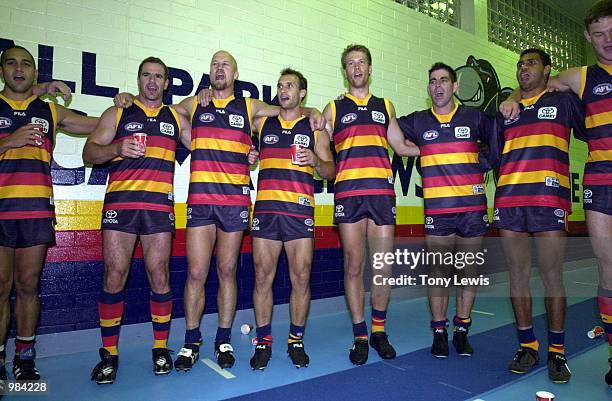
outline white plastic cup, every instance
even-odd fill
[[[539,391],[537,392],[536,393],[536,401],[554,401],[555,396],[553,393],[546,391]]]

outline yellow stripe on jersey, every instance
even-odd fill
[[[331,125],[332,131],[333,133],[336,114],[336,106],[334,101],[330,101],[329,106],[330,104],[331,116]]]
[[[388,177],[392,177],[392,172],[390,169],[380,168],[376,168],[372,167],[370,168],[362,168],[346,169],[336,175],[336,182],[347,180],[365,178],[377,178],[388,179]]]
[[[369,101],[373,94],[369,92],[364,98],[358,98],[349,93],[345,93],[345,97],[352,100],[356,105],[361,106],[367,106],[367,105]]]
[[[22,100],[18,100],[10,99],[1,94],[0,93],[0,98],[4,100],[13,110],[18,111],[22,111],[26,110],[33,101],[37,99],[38,98],[34,95],[26,99]]]
[[[600,313],[600,315],[602,322],[608,324],[612,324],[612,315],[608,315],[603,313]]]
[[[262,116],[259,126],[257,128],[259,138],[261,138],[261,134],[262,134],[263,127],[267,119],[267,118],[265,115],[263,118]]]
[[[421,156],[421,167],[435,166],[453,164],[479,163],[478,153],[447,153],[445,154],[438,154],[423,156]]]
[[[118,127],[124,110],[123,108],[116,108],[115,128],[116,131]]]
[[[109,184],[107,189],[107,193],[111,192],[124,191],[144,191],[151,192],[162,193],[166,194],[172,192],[173,188],[172,183],[166,183],[148,180],[122,180],[118,181],[115,181]]]
[[[147,117],[156,117],[162,109],[164,106],[163,104],[158,107],[148,107],[141,102],[137,99],[133,99],[133,103],[143,110],[143,111]]]
[[[289,159],[275,158],[267,158],[260,161],[260,170],[271,169],[280,169],[300,171],[306,172],[312,174],[313,170],[313,166],[302,166],[294,164]]]
[[[592,162],[611,161],[612,159],[612,150],[597,150],[589,152],[587,162]]]
[[[20,148],[15,148],[7,150],[4,154],[0,155],[0,158],[4,160],[37,160],[49,163],[51,162],[51,156],[48,151],[43,148],[35,146],[24,146]]]
[[[193,96],[192,104],[192,108],[190,112],[190,122],[192,121],[198,106],[198,102],[196,96]]]
[[[600,113],[589,116],[587,116],[585,120],[586,128],[593,128],[601,126],[610,124],[612,121],[612,111],[608,111],[606,112]]]
[[[168,149],[159,147],[147,146],[146,149],[145,156],[149,158],[153,158],[173,162],[175,161],[175,152]],[[112,161],[120,161],[125,159],[120,156],[112,159]]]
[[[11,198],[48,198],[52,196],[52,188],[48,186],[40,185],[7,185],[9,186],[0,187],[0,199]]]
[[[206,149],[215,150],[228,151],[247,154],[250,150],[250,145],[240,142],[226,140],[214,138],[193,138],[192,141],[193,149],[197,149],[199,150]]]
[[[336,144],[336,151],[339,152],[350,148],[354,146],[381,146],[387,148],[388,146],[386,138],[376,135],[357,135],[359,136],[350,137],[338,144]]]
[[[394,117],[394,113],[392,113],[391,106],[391,104],[389,100],[385,98],[382,100],[384,100],[385,108],[387,112],[390,119]]]
[[[545,184],[547,177],[553,177],[558,179],[561,187],[569,188],[569,178],[554,171],[544,170],[540,171],[526,172],[519,172],[507,174],[500,176],[497,186],[520,184],[525,184],[538,183]]]
[[[190,182],[197,182],[212,183],[225,184],[248,185],[250,178],[248,175],[236,174],[231,174],[219,172],[192,171],[190,177]]]
[[[586,83],[587,77],[588,66],[584,66],[580,68],[580,87],[578,95],[578,97],[582,100]]]
[[[221,99],[213,97],[211,99],[213,103],[213,105],[217,108],[226,108],[229,103],[236,98],[232,95],[227,98]]]
[[[52,115],[53,123],[53,131],[54,139],[55,141],[55,136],[57,132],[58,119],[57,116],[57,106],[55,103],[51,102],[49,102],[49,107]]]
[[[171,106],[169,106],[169,109],[172,114],[173,115],[178,127],[179,135],[180,136],[181,131],[182,133],[181,120],[177,111]]]
[[[483,193],[474,194],[474,185],[463,185],[459,186],[447,186],[428,188],[423,188],[423,193],[425,198],[442,198],[458,196],[481,195]]]
[[[530,98],[525,98],[520,100],[520,103],[524,106],[526,107],[535,104],[546,92],[547,94],[547,89],[540,93]]]
[[[450,113],[446,114],[437,114],[434,110],[432,106],[431,110],[432,114],[433,114],[439,123],[444,124],[450,123],[453,117],[458,109],[459,104],[455,102],[453,110]]]
[[[310,205],[314,207],[314,197],[310,196],[307,194],[298,193],[284,190],[258,190],[256,200],[259,201],[278,201],[289,202],[298,204],[300,199],[301,198],[308,199]]]
[[[509,140],[505,142],[504,148],[502,153],[506,154],[514,150],[528,148],[546,146],[554,147],[568,153],[568,141],[555,135],[549,134],[535,134]]]
[[[249,123],[249,127],[251,127],[251,133],[252,131],[253,124],[252,117],[253,119],[252,112],[252,107],[251,98],[247,98],[246,100],[245,98],[245,103],[246,107],[247,115]]]

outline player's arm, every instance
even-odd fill
[[[103,113],[95,129],[88,138],[83,151],[83,159],[85,163],[92,164],[99,164],[104,163],[116,157],[120,157],[136,158],[144,156],[145,152],[140,144],[132,138],[128,138],[121,142],[112,143],[116,133],[116,121],[118,110],[116,107],[111,107]]]
[[[253,118],[262,117],[277,117],[280,111],[280,106],[270,105],[258,99],[249,98],[250,100],[252,114]],[[325,128],[325,120],[319,109],[308,107],[301,107],[301,110],[304,115],[309,118],[312,131],[313,130],[319,130]]]
[[[580,93],[581,87],[581,67],[576,67],[564,71],[555,76],[550,78],[547,84],[549,91],[571,91],[575,94],[579,96],[582,94]]]
[[[171,106],[180,114],[180,115],[188,119],[188,120],[191,119],[191,115],[194,105],[195,100],[196,102],[196,97],[192,96],[189,96],[177,104]]]
[[[496,119],[480,111],[479,116],[478,128],[479,136],[479,151],[478,155],[479,159],[479,164],[483,171],[487,171],[497,167],[501,158],[501,152]]]
[[[418,147],[412,142],[406,139],[402,130],[397,122],[395,115],[395,109],[392,103],[389,101],[389,114],[390,122],[387,131],[387,139],[390,146],[397,155],[404,157],[412,157],[419,156],[420,152]]]
[[[333,180],[335,177],[335,164],[333,160],[333,156],[330,149],[330,138],[327,130],[318,131],[318,137],[315,145],[313,159],[313,165],[320,177],[329,180]]]
[[[39,140],[40,132],[36,128],[40,129],[43,127],[38,124],[27,124],[17,129],[11,134],[1,139],[0,140],[0,155],[13,148],[19,148],[27,145],[38,146],[37,141]]]
[[[58,128],[69,133],[74,134],[87,135],[94,131],[97,125],[99,118],[82,115],[75,112],[60,105],[55,105],[57,113],[57,118]]]
[[[37,83],[32,87],[34,95],[38,97],[45,95],[49,95],[54,97],[60,94],[66,103],[70,99],[71,95],[71,89],[67,84],[62,81],[50,81],[52,82]]]
[[[170,106],[177,111],[178,117],[181,129],[179,135],[179,139],[180,141],[186,149],[191,150],[191,125],[189,120],[182,114],[177,110],[176,106]]]

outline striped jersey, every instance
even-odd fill
[[[103,211],[112,210],[149,210],[173,213],[174,196],[173,191],[173,184],[175,164],[175,153],[180,134],[180,125],[178,116],[172,108],[164,105],[158,108],[148,108],[136,99],[133,105],[126,109],[117,109],[116,135],[112,143],[118,143],[130,138],[136,133],[146,133],[146,152],[144,156],[136,159],[118,156],[111,160],[109,168],[109,178],[104,203]]]
[[[612,79],[610,73],[612,73],[612,65],[596,65],[581,68],[581,82],[580,97],[585,106],[586,120],[585,118],[586,135],[578,138],[587,141],[589,152],[584,172],[583,185],[612,185]]]
[[[224,99],[213,99],[206,107],[202,107],[194,99],[194,106],[191,119],[192,126],[191,143],[191,167],[189,191],[187,201],[188,205],[201,204],[232,205],[250,206],[250,172],[248,160],[248,154],[252,145],[251,134],[251,116],[250,99],[231,97]]]
[[[432,109],[415,112],[407,116],[398,118],[398,123],[407,138],[419,147],[425,213],[430,215],[486,210],[487,207],[484,180],[485,169],[480,165],[479,141],[488,144],[496,135],[493,119],[477,109],[456,105],[453,111],[446,115],[438,115]]]
[[[387,134],[390,112],[390,105],[387,99],[379,98],[369,94],[363,100],[346,93],[344,99],[331,101],[330,106],[332,114],[333,132],[332,139],[334,143],[337,162],[336,167],[336,175],[334,187],[335,199],[340,199],[352,196],[379,195],[395,196],[393,174],[391,168],[388,150]]]
[[[545,91],[534,97],[521,100],[519,118],[505,120],[498,114],[499,143],[502,148],[499,175],[495,196],[495,207],[538,206],[560,208],[571,213],[569,166],[569,152],[570,127],[577,133],[583,133],[584,112],[576,96],[569,93],[550,93]]]
[[[260,213],[281,214],[307,218],[314,218],[314,168],[310,166],[303,166],[292,164],[291,149],[291,144],[297,144],[314,152],[317,134],[311,130],[309,120],[304,116],[292,121],[285,121],[279,116],[275,118],[263,119],[259,127],[260,137],[260,163],[257,184],[257,194],[254,213]]]
[[[54,218],[55,214],[51,172],[52,156],[57,125],[57,114],[55,104],[45,102],[34,96],[22,101],[11,100],[0,94],[0,139],[7,137],[21,127],[30,123],[35,123],[43,126],[43,142],[41,146],[26,145],[22,147],[9,149],[4,153],[0,155],[0,219]]]

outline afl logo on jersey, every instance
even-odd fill
[[[4,129],[10,127],[12,124],[12,120],[8,118],[4,117],[0,117],[0,129]]]
[[[142,123],[136,122],[130,122],[126,124],[125,123],[124,129],[127,131],[133,132],[140,131],[142,130],[144,126]]]
[[[439,134],[437,131],[433,130],[429,130],[429,131],[424,132],[422,136],[424,140],[428,140],[427,141],[436,139],[437,137],[438,139]]]
[[[372,119],[375,123],[385,124],[386,120],[385,115],[381,112],[377,111],[371,111]]]
[[[471,135],[470,136],[471,129],[470,131],[470,127],[464,126],[457,126],[459,127],[455,127],[455,138],[460,139],[469,139]]]
[[[344,115],[341,119],[342,124],[349,124],[357,119],[357,115],[354,113],[351,113]]]
[[[230,126],[237,128],[243,128],[244,126],[244,117],[239,115],[230,114],[229,117],[229,122]]]
[[[174,127],[172,124],[163,122],[160,122],[160,133],[170,136],[174,136],[175,130],[174,132]]]
[[[519,120],[520,116],[519,116],[512,118],[508,119],[504,119],[503,125],[510,125]]]
[[[548,106],[550,107],[542,107],[538,109],[538,119],[555,119],[557,115],[557,108],[553,106]]]
[[[200,122],[205,123],[209,123],[214,121],[215,119],[215,118],[214,114],[210,113],[204,113],[200,115],[199,116],[198,118]]]
[[[267,135],[263,138],[263,142],[266,144],[271,145],[275,144],[279,142],[279,137],[276,135]]]
[[[609,94],[612,90],[612,84],[610,83],[603,83],[598,85],[593,88],[593,93],[594,95],[603,96]]]

